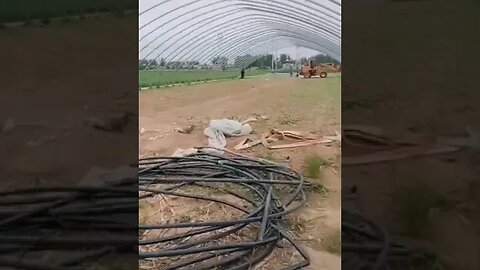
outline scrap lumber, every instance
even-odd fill
[[[342,165],[347,166],[362,165],[376,163],[387,162],[391,161],[411,158],[416,157],[432,155],[450,153],[458,151],[461,147],[446,146],[428,147],[409,147],[399,148],[394,150],[388,151],[380,151],[364,155],[354,156],[342,156]]]

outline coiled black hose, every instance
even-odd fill
[[[129,259],[123,261],[135,262],[138,250],[138,221],[131,218],[138,213],[138,179],[122,179],[107,186],[89,187],[71,187],[27,188],[0,193],[0,269],[33,269],[37,270],[64,269],[86,269],[103,258],[111,255],[120,258],[130,255]]]
[[[405,269],[420,270],[426,269],[433,270],[438,270],[443,269],[441,265],[435,256],[426,250],[408,248],[400,239],[395,239],[380,226],[356,212],[343,208],[342,211],[342,268],[356,270],[401,270]]]
[[[209,148],[201,148],[197,154],[183,157],[151,158],[140,160],[140,200],[170,200],[178,204],[196,203],[199,207],[206,203],[213,203],[237,214],[233,217],[226,216],[219,219],[209,219],[202,215],[196,216],[192,213],[187,213],[187,219],[174,222],[147,221],[140,225],[140,229],[143,234],[140,241],[140,258],[143,263],[154,262],[158,269],[196,269],[248,269],[266,259],[280,245],[289,244],[292,251],[300,255],[302,259],[296,263],[282,269],[301,269],[309,265],[308,255],[294,240],[287,229],[286,216],[304,204],[306,199],[304,189],[306,183],[302,175],[283,166],[251,159],[230,153],[220,155],[211,152]]]

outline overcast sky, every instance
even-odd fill
[[[326,36],[317,29],[307,31],[296,26],[298,20],[318,21],[327,20],[330,28],[339,32],[339,14],[342,8],[328,0],[283,0],[282,14],[274,14],[278,8],[271,2],[271,7],[263,5],[271,0],[258,1],[250,0],[140,0],[139,35],[140,58],[150,58],[161,57],[170,60],[195,60],[205,62],[209,62],[213,56],[222,55],[232,57],[241,54],[286,53],[295,58],[307,57],[319,53],[320,43],[340,55],[339,37]],[[286,31],[288,35],[293,32],[295,37],[279,37],[279,32]],[[323,14],[319,12],[320,4],[334,11],[322,9]],[[300,37],[307,41],[301,41],[296,37]]]

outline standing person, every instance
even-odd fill
[[[241,79],[243,79],[245,74],[245,71],[242,67],[241,74]]]

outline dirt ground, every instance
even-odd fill
[[[471,68],[478,66],[479,53],[470,37],[478,36],[479,29],[468,22],[478,19],[479,6],[475,4],[453,4],[448,1],[406,1],[402,3],[388,3],[376,5],[354,5],[353,0],[344,10],[342,22],[344,42],[342,46],[343,67],[342,96],[342,125],[373,125],[388,129],[410,131],[433,136],[466,136],[466,125],[478,131],[480,110],[477,71]],[[457,153],[439,155],[392,162],[342,168],[342,184],[346,186],[357,186],[362,209],[368,216],[388,228],[391,232],[409,237],[399,224],[406,221],[409,227],[423,227],[428,232],[415,237],[420,243],[432,249],[450,269],[479,269],[479,247],[480,202],[477,195],[480,190],[478,150],[463,150]],[[406,206],[397,200],[402,193],[410,197],[417,207],[412,207],[402,216],[396,207]],[[430,195],[449,202],[449,207],[433,205],[427,200]],[[411,188],[421,184],[427,187],[407,195],[402,191],[405,187]],[[428,212],[424,209],[419,217],[415,211],[422,208],[426,203]],[[348,149],[344,144],[343,158]],[[368,50],[379,54],[364,54]]]
[[[162,156],[169,156],[178,148],[188,148],[208,145],[207,138],[203,133],[210,120],[225,118],[244,120],[254,115],[268,116],[268,119],[252,123],[254,137],[274,127],[285,130],[292,130],[315,133],[321,135],[333,135],[340,130],[340,76],[333,74],[326,79],[307,79],[293,78],[280,75],[272,75],[250,79],[210,83],[140,92],[139,126],[145,131],[140,134],[140,155],[144,157],[157,155]],[[311,260],[311,269],[341,269],[341,259],[339,255],[341,218],[340,209],[340,148],[336,146],[324,146],[320,145],[278,150],[266,150],[260,145],[249,150],[241,151],[242,154],[279,160],[290,157],[293,169],[304,171],[304,160],[308,155],[316,154],[329,162],[330,166],[321,171],[318,181],[327,188],[328,194],[308,193],[308,205],[296,213],[293,219],[300,223],[301,230],[295,230],[301,242],[310,254]],[[181,134],[172,130],[193,124],[195,127],[191,134]],[[231,148],[243,138],[229,138],[227,147]]]
[[[0,78],[4,85],[0,95],[0,123],[2,127],[9,118],[15,122],[15,127],[8,132],[0,134],[0,155],[3,159],[0,166],[0,175],[4,180],[1,187],[12,187],[21,181],[23,186],[70,184],[78,182],[94,167],[109,169],[136,163],[137,144],[135,138],[128,135],[137,132],[137,97],[136,92],[138,81],[131,68],[137,64],[136,44],[124,40],[136,40],[136,16],[124,18],[101,17],[63,25],[35,26],[0,30],[0,48],[8,53],[2,55],[1,60],[5,68],[0,74]],[[102,119],[126,112],[134,114],[123,133],[115,132],[105,132],[92,128],[89,121],[95,118]],[[125,61],[125,56],[131,54],[131,61]],[[114,49],[111,44],[117,44]]]

